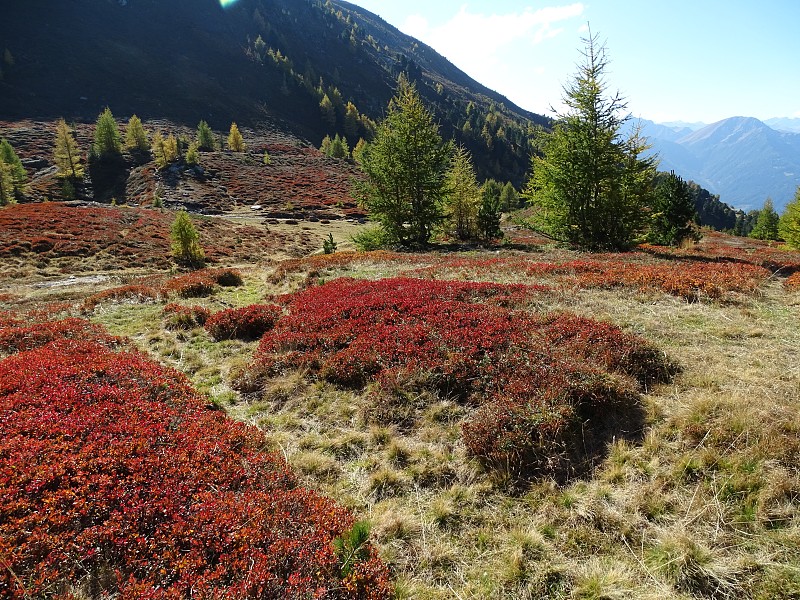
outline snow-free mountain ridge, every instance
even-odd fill
[[[755,118],[738,116],[722,120],[693,131],[685,127],[673,127],[644,120],[640,121],[643,134],[649,138],[652,148],[660,157],[660,170],[673,170],[685,179],[692,180],[720,197],[721,201],[743,210],[759,209],[767,198],[771,198],[779,211],[793,198],[800,181],[800,133],[780,131]]]

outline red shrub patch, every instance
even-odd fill
[[[588,415],[617,416],[622,423],[614,433],[635,431],[639,427],[636,399],[629,386],[612,372],[630,375],[644,381],[664,380],[672,371],[664,357],[645,342],[613,326],[564,315],[541,319],[506,307],[541,293],[546,287],[408,279],[369,281],[342,279],[283,298],[289,312],[262,338],[252,372],[276,375],[286,369],[305,368],[336,384],[359,387],[377,377],[377,394],[399,379],[414,380],[438,392],[483,405],[473,419],[464,426],[465,442],[470,451],[490,463],[519,475],[542,473],[565,474],[581,465],[580,449],[591,447],[592,443],[573,444],[576,435],[584,435],[579,426]]]
[[[200,306],[186,306],[174,303],[170,303],[165,306],[162,311],[165,321],[165,327],[168,329],[191,329],[204,325],[211,314],[209,310]]]
[[[785,282],[785,286],[789,289],[800,290],[800,270],[787,278]]]
[[[98,269],[98,259],[101,265],[110,268],[123,264],[127,267],[169,268],[173,262],[170,244],[170,228],[175,216],[172,212],[130,207],[75,207],[53,202],[13,204],[0,211],[0,260],[32,254],[30,258],[38,262],[66,261],[71,272]],[[291,255],[310,252],[319,242],[304,232],[284,233],[260,227],[244,225],[221,219],[203,219],[195,221],[208,261],[213,263],[227,260],[239,262],[254,261],[269,257],[278,252]]]
[[[205,328],[215,340],[231,339],[235,338],[247,340],[254,340],[260,338],[264,333],[272,328],[282,313],[281,307],[273,305],[252,305],[247,307],[223,310],[210,316],[205,324]]]
[[[206,297],[212,295],[216,290],[217,284],[215,279],[209,276],[207,272],[203,270],[176,277],[170,280],[165,284],[164,289],[167,293],[173,293],[182,298],[189,298]]]
[[[658,290],[684,299],[691,302],[707,299],[723,299],[731,293],[753,293],[771,274],[766,268],[745,262],[680,260],[660,261],[645,253],[598,255],[594,258],[559,262],[532,261],[524,257],[495,257],[487,259],[463,258],[440,260],[431,265],[417,268],[412,271],[413,275],[433,277],[456,272],[469,277],[475,277],[485,273],[505,273],[518,277],[522,275],[538,278],[546,277],[567,286],[578,286],[586,288],[602,288],[627,287],[644,291]]]
[[[94,309],[98,305],[106,301],[116,302],[122,300],[126,300],[136,302],[143,302],[151,300],[158,300],[162,295],[160,291],[154,287],[135,284],[131,284],[102,291],[86,298],[82,304],[83,310],[90,311]]]
[[[122,342],[119,338],[108,336],[101,327],[84,320],[76,318],[69,318],[58,321],[30,324],[25,323],[12,317],[0,320],[0,351],[10,354],[18,352],[22,352],[43,346],[54,340],[65,339],[85,340],[89,339],[111,345],[116,345]]]
[[[6,598],[70,597],[70,585],[99,596],[125,599],[230,598],[282,598],[383,599],[391,596],[386,570],[372,550],[345,575],[332,541],[352,527],[352,516],[332,501],[300,487],[281,457],[264,452],[265,440],[260,432],[207,409],[182,376],[135,353],[117,353],[93,342],[60,340],[0,362],[0,543],[0,595]]]
[[[204,297],[214,294],[217,286],[234,287],[242,285],[242,278],[239,271],[232,269],[203,269],[170,279],[164,286],[165,293],[173,293],[184,298]]]

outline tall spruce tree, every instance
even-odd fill
[[[444,203],[446,187],[446,178],[452,152],[452,144],[443,141],[433,117],[424,105],[414,86],[401,74],[396,94],[389,103],[387,116],[377,129],[374,140],[366,147],[361,159],[361,168],[366,176],[365,180],[355,184],[355,194],[359,201],[380,224],[387,238],[405,244],[427,244],[435,226],[444,219]]]
[[[608,96],[604,76],[608,63],[604,47],[598,45],[597,36],[590,35],[585,41],[584,59],[572,83],[565,86],[563,100],[568,110],[561,114],[552,132],[543,139],[542,156],[534,156],[532,163],[533,174],[524,194],[535,211],[530,223],[534,228],[555,238],[590,250],[623,249],[630,246],[643,229],[645,216],[644,206],[648,203],[655,171],[655,159],[641,157],[648,146],[636,129],[627,139],[622,137],[621,129],[628,119],[624,114],[626,104],[619,94]]]
[[[647,237],[648,241],[654,244],[669,246],[677,246],[684,240],[696,237],[696,229],[694,224],[697,214],[694,203],[693,195],[689,186],[684,180],[673,172],[659,175],[655,189],[651,206],[650,226]]]
[[[779,239],[779,225],[780,217],[774,209],[772,198],[767,198],[762,208],[759,212],[754,226],[750,234],[750,237],[763,240],[775,240]]]
[[[470,153],[462,146],[455,149],[447,176],[446,208],[448,213],[448,230],[458,238],[464,240],[475,238],[478,232],[477,219],[481,195]]]
[[[66,123],[63,118],[56,123],[56,136],[54,154],[54,161],[57,168],[59,177],[75,180],[83,178],[84,174],[84,167],[81,162],[79,150],[71,129]]]

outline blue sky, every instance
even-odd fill
[[[472,0],[351,0],[436,49],[475,79],[509,97],[514,103],[540,114],[551,114],[550,107],[561,108],[562,86],[571,80],[581,56],[587,21],[605,43],[611,63],[606,77],[611,90],[623,93],[632,115],[657,121],[713,122],[733,116],[800,118],[800,0],[589,0],[585,2],[517,0],[476,1]]]

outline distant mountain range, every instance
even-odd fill
[[[660,157],[660,170],[667,171],[673,170],[687,180],[692,180],[720,197],[721,201],[743,210],[758,209],[769,196],[779,212],[793,198],[800,181],[800,119],[769,119],[774,126],[784,129],[780,131],[757,119],[748,117],[733,117],[709,125],[680,123],[660,124],[645,120],[641,121],[643,133],[649,140]]]

